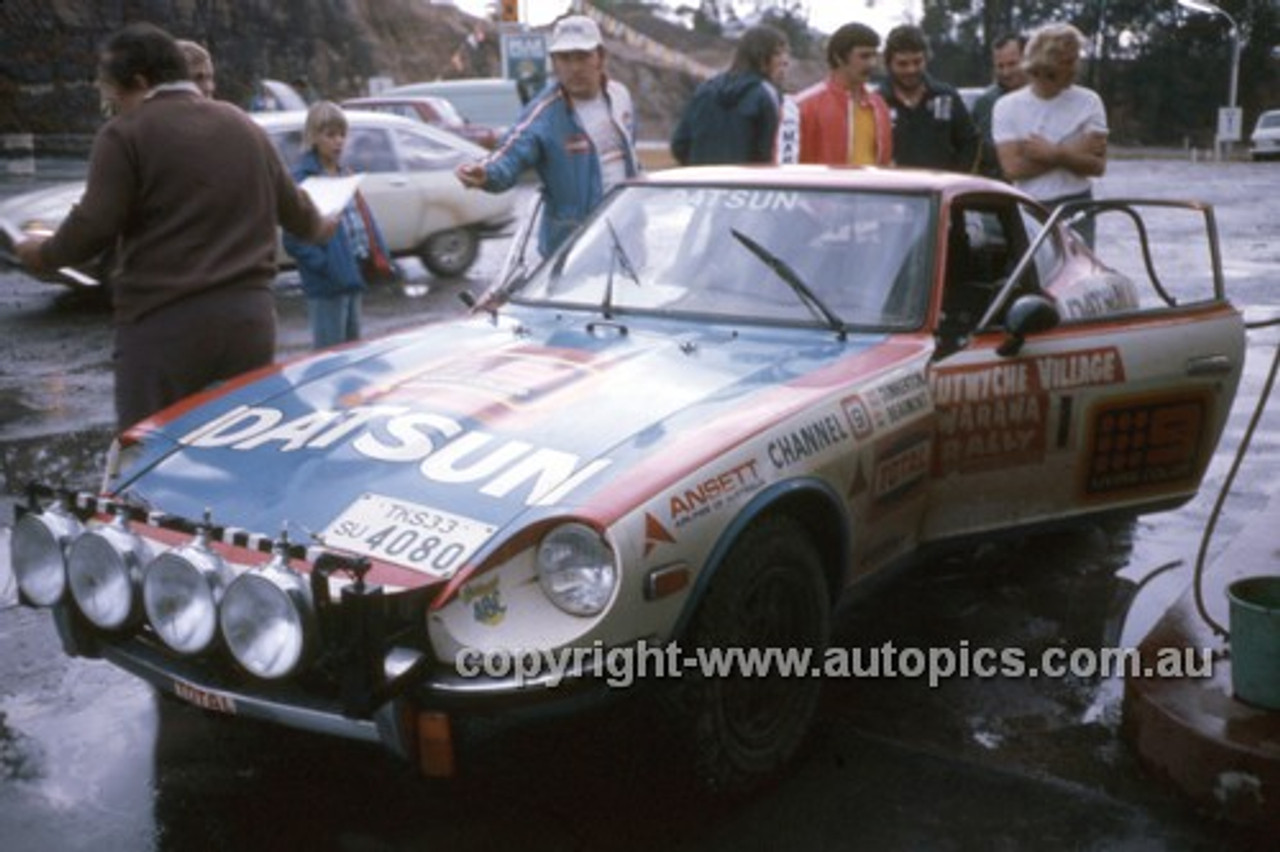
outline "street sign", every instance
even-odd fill
[[[501,47],[503,75],[508,79],[516,80],[520,87],[522,98],[526,100],[539,92],[547,82],[548,74],[548,55],[545,33],[513,32],[501,32]]]
[[[1242,137],[1243,111],[1241,107],[1220,107],[1218,113],[1217,138],[1219,142],[1239,142]]]

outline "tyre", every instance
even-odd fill
[[[682,642],[686,658],[702,649],[783,649],[812,649],[809,667],[818,665],[830,630],[830,599],[819,553],[799,523],[786,516],[768,518],[749,528],[733,546],[706,593]],[[669,699],[675,712],[676,737],[684,742],[698,785],[714,793],[733,795],[748,792],[776,774],[800,749],[817,707],[822,679],[813,676],[781,677],[774,671],[769,677],[707,676],[707,672],[687,671]]]
[[[420,254],[420,258],[426,268],[436,277],[454,277],[463,275],[473,264],[478,257],[479,240],[473,232],[463,227],[435,234],[427,239]]]

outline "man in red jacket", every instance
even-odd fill
[[[779,162],[888,166],[892,163],[892,124],[888,109],[882,97],[867,85],[877,62],[880,39],[875,31],[863,24],[849,23],[839,28],[828,41],[827,56],[831,72],[828,78],[799,93],[792,106],[784,106],[778,149]]]
[[[883,98],[867,86],[879,56],[879,37],[874,29],[858,23],[846,23],[827,40],[827,63],[831,69],[829,77],[799,93],[791,103],[783,106],[782,126],[778,133],[778,162],[818,162],[829,165],[890,165],[893,160],[893,124]]]

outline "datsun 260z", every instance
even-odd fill
[[[585,669],[562,682],[459,672],[460,655],[662,646],[824,648],[835,600],[849,584],[937,545],[1101,513],[1137,513],[1177,506],[1195,494],[1231,407],[1245,354],[1242,316],[1225,298],[1212,209],[1194,203],[1112,199],[1049,212],[1008,186],[965,175],[803,167],[772,169],[709,168],[665,171],[620,188],[553,257],[526,260],[527,235],[519,237],[507,273],[467,316],[295,360],[207,391],[131,428],[117,440],[101,489],[77,493],[35,483],[12,533],[13,560],[25,602],[52,608],[68,653],[102,657],[177,697],[223,713],[383,744],[430,775],[451,771],[455,731],[473,713],[565,697],[601,679]],[[686,676],[663,686],[696,777],[717,790],[740,790],[777,771],[803,742],[822,680]],[[1204,263],[1162,270],[1147,241],[1148,224],[1183,216]],[[1080,216],[1096,216],[1096,255],[1071,230]]]

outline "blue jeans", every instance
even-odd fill
[[[362,296],[360,291],[351,291],[340,295],[321,297],[307,297],[307,304],[313,338],[313,347],[317,349],[359,339],[361,332],[361,306]]]

